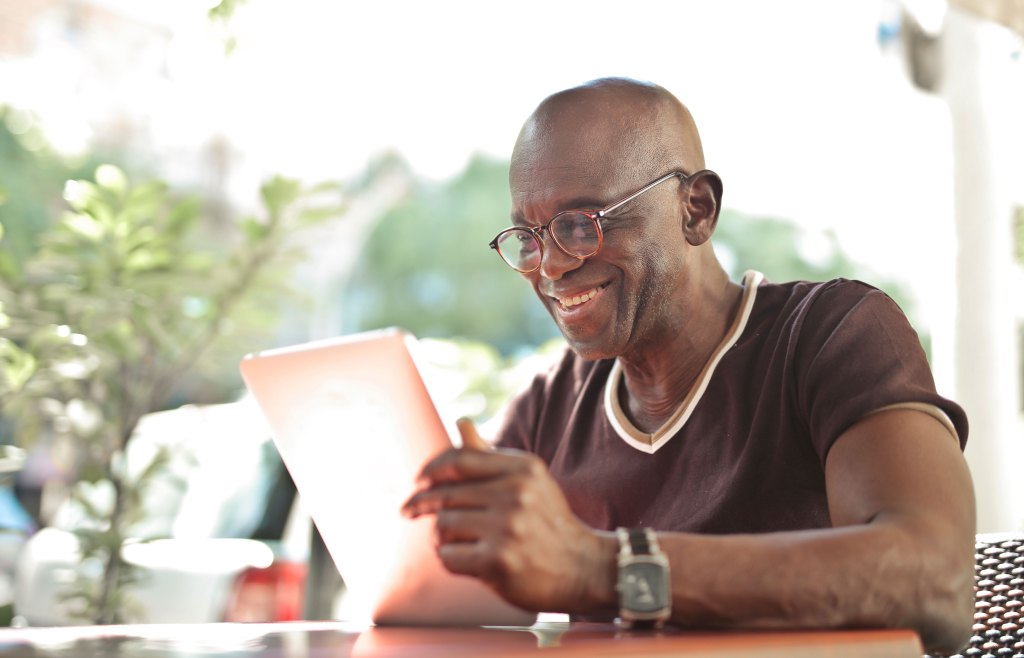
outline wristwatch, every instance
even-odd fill
[[[637,528],[629,529],[619,527],[616,532],[619,542],[617,591],[619,595],[620,611],[618,622],[620,626],[633,629],[646,628],[660,628],[670,616],[671,604],[668,558],[661,552],[655,532],[649,528]]]

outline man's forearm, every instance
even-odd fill
[[[973,598],[973,543],[962,546],[928,546],[921,538],[895,524],[879,523],[845,528],[755,535],[709,536],[659,532],[659,541],[670,562],[674,622],[683,626],[745,628],[904,627],[916,629],[926,646],[954,652],[967,639],[970,627]]]

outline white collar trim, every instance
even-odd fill
[[[722,357],[738,340],[744,330],[755,302],[757,290],[764,277],[760,272],[749,270],[744,275],[741,301],[732,325],[701,371],[695,384],[669,419],[653,433],[646,433],[635,427],[622,408],[617,394],[622,380],[622,371],[620,361],[616,359],[608,376],[604,394],[604,404],[607,417],[618,435],[630,446],[642,452],[653,454],[675,436],[685,424],[703,395],[714,372]]]

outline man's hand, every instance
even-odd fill
[[[470,422],[459,422],[464,448],[448,450],[429,462],[421,472],[418,491],[403,505],[402,512],[411,518],[435,514],[437,553],[448,571],[478,577],[511,603],[532,611],[613,612],[615,603],[615,539],[609,534],[599,534],[582,524],[571,511],[561,491],[540,459],[526,452],[488,449]]]

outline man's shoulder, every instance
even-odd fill
[[[836,278],[828,280],[818,281],[801,280],[778,283],[768,281],[762,282],[758,290],[757,305],[762,314],[776,317],[845,314],[854,308],[863,304],[887,306],[894,310],[899,310],[894,301],[880,288],[860,280],[844,278]]]
[[[882,290],[868,283],[856,279],[836,278],[822,281],[792,281],[779,283],[767,281],[761,283],[741,341],[747,345],[764,344],[780,345],[795,340],[808,344],[828,339],[835,330],[852,331],[864,337],[880,330],[886,331],[891,328],[909,326],[909,320],[901,308]]]
[[[785,282],[774,282],[766,279],[760,285],[758,292],[759,299],[783,300],[810,300],[815,301],[822,298],[838,301],[843,299],[856,300],[874,294],[885,294],[882,290],[870,284],[860,280],[839,277],[827,280],[814,281],[810,280],[797,280]]]

